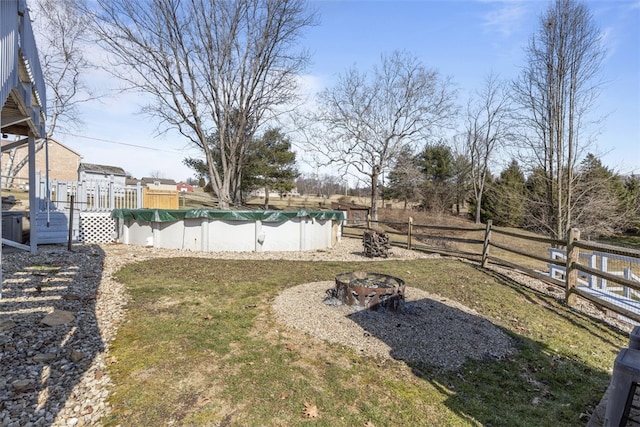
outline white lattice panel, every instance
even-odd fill
[[[86,243],[111,243],[115,241],[116,232],[115,227],[115,219],[111,218],[110,212],[100,213],[82,212],[80,215],[80,226],[79,241]]]

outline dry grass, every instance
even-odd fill
[[[379,213],[380,222],[396,224],[387,226],[387,230],[397,233],[392,239],[399,244],[406,244],[406,239],[409,217],[413,218],[414,229],[413,233],[414,245],[418,242],[423,244],[420,248],[424,250],[431,248],[435,251],[441,250],[453,254],[457,253],[478,260],[482,253],[483,242],[485,235],[485,225],[475,223],[464,216],[444,215],[431,215],[425,212],[421,211],[390,209],[382,209]],[[495,230],[502,230],[524,236],[541,237],[533,233],[522,230],[494,226],[491,241],[518,251],[542,257],[549,258],[549,244],[534,241],[524,238],[516,238],[495,232]],[[532,269],[544,271],[548,269],[545,263],[511,252],[492,247],[490,255]],[[430,228],[430,226],[449,227],[458,227],[458,230],[442,230]]]
[[[610,367],[619,348],[625,345],[626,335],[568,309],[551,298],[485,273],[469,264],[452,259],[359,263],[272,261],[243,261],[185,258],[151,260],[128,266],[117,275],[132,295],[127,321],[121,328],[111,350],[114,362],[109,369],[116,386],[110,402],[114,411],[104,425],[276,426],[313,425],[325,426],[472,425],[512,426],[545,425],[583,425],[608,384]],[[278,324],[269,303],[283,288],[309,282],[329,280],[342,271],[374,268],[381,273],[405,278],[407,285],[447,297],[476,310],[518,341],[518,353],[506,359],[469,362],[455,372],[443,372],[429,365],[413,366],[398,360],[384,361],[358,354],[352,349],[329,344]]]

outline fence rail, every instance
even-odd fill
[[[109,212],[114,209],[138,209],[143,207],[143,186],[139,183],[135,186],[121,186],[112,181],[49,181],[49,188],[44,177],[37,177],[36,198],[39,203],[38,209],[42,211],[53,210],[63,211],[69,209],[72,195],[75,199],[74,204],[75,209],[84,212]]]
[[[480,261],[484,268],[490,263],[505,266],[564,289],[566,303],[570,306],[576,306],[576,295],[584,298],[601,308],[615,312],[626,320],[640,322],[640,251],[581,240],[579,230],[571,230],[567,240],[557,240],[494,227],[490,222],[484,227],[464,227],[415,224],[411,217],[406,223],[398,222],[373,221],[369,218],[364,226],[354,228],[362,230],[375,226],[382,229],[390,235],[392,244],[411,249],[457,256]],[[482,233],[482,238],[477,238],[443,235],[442,231],[452,231],[458,233]],[[453,247],[442,242],[464,244],[461,246]],[[516,247],[515,240],[523,240],[522,247]],[[482,248],[478,250],[470,250],[469,246]],[[534,246],[540,251],[535,253]]]

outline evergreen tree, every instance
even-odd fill
[[[594,154],[588,154],[581,163],[577,173],[577,182],[575,189],[573,203],[573,210],[576,214],[572,226],[580,229],[584,237],[595,237],[613,235],[623,230],[626,219],[623,202],[625,191],[624,184],[620,176],[604,166],[600,160]]]
[[[626,214],[627,220],[624,229],[626,232],[640,234],[640,175],[630,175],[624,181],[624,194],[622,200],[623,209]]]
[[[461,208],[461,204],[463,207],[472,187],[471,178],[471,171],[472,165],[469,159],[464,155],[458,154],[454,156],[452,167],[453,176],[452,180],[455,196],[456,214],[460,216]]]
[[[525,212],[524,227],[527,229],[544,234],[548,232],[548,225],[551,221],[550,216],[553,212],[548,207],[548,181],[543,168],[537,167],[528,176],[525,184],[526,190]]]
[[[425,209],[434,213],[443,213],[449,210],[455,201],[455,187],[453,181],[455,176],[454,163],[454,156],[451,149],[441,141],[439,143],[427,145],[419,157],[418,162],[421,169],[425,177],[425,182],[423,186],[423,205]]]
[[[501,173],[499,177],[493,184],[487,183],[489,187],[485,197],[483,197],[483,205],[481,211],[481,215],[484,221],[491,219],[495,225],[520,228],[524,225],[525,213],[525,194],[526,190],[525,177],[517,161],[513,159],[509,166]]]
[[[424,176],[417,164],[417,160],[410,147],[406,146],[400,152],[395,160],[394,166],[388,176],[388,181],[387,190],[385,193],[385,198],[395,198],[404,202],[405,210],[408,202],[412,202],[418,200],[420,195],[420,188],[424,181]]]
[[[265,209],[269,209],[269,194],[271,190],[277,191],[281,196],[294,188],[294,181],[299,175],[296,166],[295,153],[291,151],[291,142],[279,129],[273,128],[267,130],[260,139],[253,140],[246,155],[246,163],[243,168],[244,172],[242,184],[243,190],[247,190],[264,187],[265,193]]]

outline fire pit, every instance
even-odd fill
[[[405,283],[402,279],[384,274],[360,271],[338,274],[335,278],[336,287],[333,292],[334,296],[343,304],[351,306],[357,303],[362,307],[377,310],[380,306],[391,311],[396,311],[400,310],[404,299]]]

